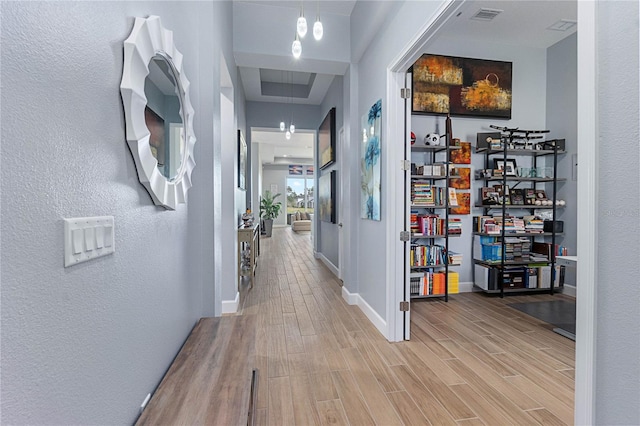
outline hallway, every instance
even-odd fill
[[[244,283],[239,315],[256,315],[258,323],[255,364],[259,371],[256,425],[362,424],[367,425],[432,424],[436,425],[573,424],[574,378],[574,342],[552,332],[550,326],[503,305],[521,301],[548,300],[551,296],[510,297],[506,299],[490,298],[477,294],[453,295],[448,303],[433,301],[412,304],[412,338],[410,342],[390,343],[376,330],[357,306],[348,306],[342,298],[339,281],[322,263],[314,258],[308,233],[295,234],[290,228],[274,228],[273,237],[261,239],[261,250],[254,287],[248,292]]]

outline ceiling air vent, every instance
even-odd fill
[[[503,10],[483,8],[482,8],[472,16],[471,15],[470,19],[475,20],[486,21],[490,21],[494,19],[497,15],[503,12]]]
[[[549,27],[548,28],[549,30],[562,31],[566,31],[574,27],[577,23],[576,21],[564,19],[561,19]]]

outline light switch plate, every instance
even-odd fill
[[[64,218],[64,247],[65,267],[67,267],[99,257],[113,253],[115,250],[115,239],[114,216],[103,216],[101,217],[69,218]]]

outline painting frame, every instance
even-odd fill
[[[368,220],[381,221],[381,173],[383,133],[382,130],[382,99],[380,99],[371,106],[366,114],[362,116],[361,121],[362,143],[361,141],[360,163],[361,183],[360,181],[361,199],[361,218]]]
[[[412,99],[411,106],[413,114],[443,115],[492,118],[497,119],[511,119],[512,109],[512,62],[429,54],[424,54],[411,66],[412,82]]]
[[[320,219],[323,222],[336,223],[336,186],[337,174],[335,170],[333,170],[328,173],[325,173],[320,176],[318,180],[318,211]]]
[[[336,162],[336,108],[332,107],[328,112],[321,124],[318,130],[318,165],[320,170],[325,169]]]
[[[238,184],[238,188],[241,190],[246,191],[247,187],[247,145],[242,131],[239,128],[237,132],[238,136],[238,142],[237,165],[238,170],[237,172]]]
[[[506,176],[517,176],[516,160],[513,158],[509,159],[508,157],[506,160],[502,159],[494,158],[494,170],[502,170]]]

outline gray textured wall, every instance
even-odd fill
[[[219,72],[211,52],[230,51],[230,4],[193,2],[2,2],[2,125],[1,168],[2,374],[2,424],[132,424],[144,397],[154,389],[196,321],[204,313],[213,312],[214,239],[212,218],[213,200],[214,128],[219,101],[214,98]],[[123,41],[131,30],[135,16],[161,15],[164,26],[173,30],[175,43],[184,56],[185,71],[191,82],[191,96],[195,111],[196,163],[188,205],[171,212],[155,206],[139,181],[125,139],[123,110],[119,90],[123,61]],[[114,215],[116,253],[69,268],[63,268],[63,217]]]
[[[380,26],[379,31],[363,55],[357,66],[350,69],[353,73],[357,68],[357,91],[352,102],[357,102],[357,115],[351,117],[352,123],[359,123],[361,118],[377,100],[382,99],[382,132],[386,132],[388,108],[386,96],[387,78],[387,68],[391,62],[412,39],[428,17],[434,14],[441,2],[422,2],[411,1],[401,3],[390,9],[384,24]],[[369,306],[383,318],[387,319],[387,262],[379,261],[386,258],[387,245],[394,243],[387,240],[386,232],[388,223],[387,200],[390,189],[385,183],[391,173],[387,168],[386,159],[387,152],[397,148],[398,141],[389,141],[383,137],[381,141],[381,183],[381,222],[360,219],[360,174],[359,167],[350,169],[351,187],[358,190],[357,197],[353,201],[357,207],[352,210],[352,219],[359,229],[352,231],[356,242],[354,246],[364,248],[348,254],[356,265],[357,289],[348,289],[352,292],[358,293]],[[350,152],[359,156],[360,126],[353,124],[349,136]],[[361,6],[357,4],[354,12],[366,7],[367,3],[363,2]],[[352,26],[355,18],[352,15]]]
[[[598,95],[599,151],[597,161],[599,168],[598,191],[597,246],[596,309],[597,324],[596,335],[596,364],[595,423],[599,425],[640,425],[640,316],[638,306],[640,299],[640,287],[637,280],[640,275],[640,198],[639,97],[639,2],[599,2],[597,14]]]
[[[572,180],[572,157],[578,152],[579,142],[577,138],[577,34],[574,34],[547,49],[546,126],[550,131],[548,138],[564,138],[566,145],[566,154],[558,156],[558,177],[567,179],[558,185],[558,199],[569,201],[564,209],[558,209],[558,219],[564,221],[564,235],[558,239],[556,243],[567,247],[570,255],[576,255],[577,248],[577,180]],[[565,284],[576,286],[575,268],[566,268]]]
[[[333,81],[320,107],[320,111],[317,128],[332,107],[336,107],[336,163],[323,170],[316,166],[316,189],[318,186],[318,180],[320,176],[328,173],[336,169],[336,189],[339,193],[342,180],[342,172],[339,168],[339,132],[343,125],[344,118],[343,85],[343,76],[336,76]],[[337,222],[333,223],[321,221],[318,216],[317,225],[317,251],[325,256],[325,258],[338,268],[342,267],[339,263],[339,247],[338,224],[341,219],[339,216],[339,200],[338,193],[335,194],[336,204],[335,206]],[[316,145],[316,158],[318,157],[317,144]],[[347,195],[344,199],[348,199]]]

